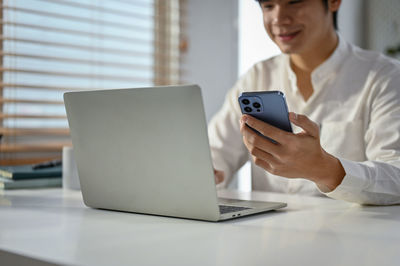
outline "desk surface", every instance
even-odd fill
[[[288,207],[278,211],[217,223],[98,210],[85,207],[79,192],[63,191],[59,189],[40,190],[0,191],[0,249],[50,262],[71,265],[318,265],[400,265],[400,206],[382,207],[365,207],[327,198],[265,193],[258,192],[246,193],[227,191],[220,191],[220,196],[245,199],[283,201],[288,203]]]

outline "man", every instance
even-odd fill
[[[234,173],[250,158],[252,162],[252,186],[254,190],[260,190],[289,193],[324,194],[330,197],[365,204],[400,204],[400,67],[398,63],[377,53],[363,50],[348,43],[335,32],[334,17],[340,6],[342,0],[260,0],[265,29],[270,37],[278,46],[283,54],[257,64],[242,77],[228,94],[222,108],[211,121],[209,127],[210,142],[215,169],[216,182],[226,186]],[[242,116],[237,99],[242,91],[264,91],[266,90],[282,90],[285,95],[290,112],[289,119],[296,127],[295,133],[285,132],[247,115]],[[273,143],[250,130],[246,125],[250,126],[279,143]]]

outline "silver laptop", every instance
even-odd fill
[[[64,94],[64,98],[78,170],[84,203],[89,207],[123,211],[213,221],[224,220],[285,207],[286,203],[244,201],[224,199],[218,199],[217,196],[207,132],[207,127],[202,100],[201,89],[196,85],[186,85],[128,89],[70,92]]]

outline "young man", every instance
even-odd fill
[[[224,185],[228,183],[232,176],[249,158],[252,162],[252,189],[259,190],[290,193],[325,194],[330,197],[365,204],[400,204],[400,64],[377,53],[363,50],[348,43],[336,34],[333,14],[338,11],[342,0],[268,0],[259,2],[263,14],[264,26],[269,36],[279,47],[283,54],[257,64],[244,75],[227,95],[224,105],[211,121],[209,127],[210,142],[215,169],[216,182]],[[237,99],[242,91],[265,91],[267,90],[281,90],[285,95],[290,112],[289,119],[296,127],[295,133],[288,133],[247,115],[242,116]],[[250,130],[246,124],[254,128],[278,142],[273,143]]]

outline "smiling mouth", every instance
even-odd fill
[[[299,31],[291,32],[293,33],[282,34],[278,34],[276,35],[279,40],[284,42],[288,42],[295,38],[300,32],[300,29]]]

